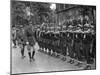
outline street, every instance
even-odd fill
[[[23,60],[21,57],[20,49],[17,45],[17,48],[12,48],[12,74],[21,73],[28,73],[41,72],[56,71],[71,70],[77,70],[82,68],[78,68],[77,66],[73,66],[76,64],[71,64],[66,61],[63,61],[60,59],[55,58],[46,54],[42,53],[38,51],[36,51],[35,55],[34,59],[35,57],[35,61],[31,62],[29,62],[28,53],[26,47],[25,48],[25,56],[26,56]]]

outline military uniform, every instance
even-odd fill
[[[27,26],[25,30],[25,34],[27,38],[27,45],[28,43],[27,48],[29,56],[30,61],[31,63],[32,59],[34,60],[35,49],[34,46],[36,41],[34,36],[34,32],[32,30],[32,26]],[[32,50],[31,52],[31,48],[32,46]],[[32,51],[32,56],[31,54]]]
[[[75,34],[74,39],[74,48],[73,46],[76,58],[80,61],[81,59],[81,55],[82,57],[81,50],[82,43],[81,39],[82,41],[81,34],[82,33],[75,33],[74,36]]]
[[[24,32],[24,29],[22,29],[18,31],[17,34],[17,38],[18,44],[20,44],[21,51],[22,59],[24,56],[25,58],[24,53],[25,48],[24,50],[26,43],[27,40]]]
[[[12,40],[15,48],[16,46],[16,30],[15,27],[12,31]]]
[[[74,54],[72,42],[73,40],[73,33],[68,33],[67,36],[67,40],[68,44],[67,42],[68,46],[68,52],[70,57],[73,58]]]
[[[95,60],[96,56],[96,35],[93,34],[92,37],[92,53],[91,54],[92,58],[94,58]]]
[[[90,34],[84,34],[83,42],[83,46],[84,54],[86,60],[89,65],[90,62],[90,53],[91,43],[92,39]]]

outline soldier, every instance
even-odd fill
[[[78,24],[77,21],[78,20],[73,20],[73,26],[76,26]]]
[[[82,64],[81,62],[82,60],[82,56],[81,52],[82,46],[82,40],[81,33],[76,33],[74,37],[74,46],[75,56],[78,61],[78,63],[74,66],[79,66],[79,68]]]
[[[25,34],[27,38],[27,47],[30,63],[33,59],[33,62],[35,60],[34,57],[35,53],[35,49],[34,46],[36,41],[34,35],[34,33],[32,29],[32,24],[29,24],[29,26],[27,26],[25,30]],[[31,53],[31,51],[32,52],[32,56]],[[32,47],[32,51],[31,50]]]
[[[56,36],[60,33],[54,33],[56,32],[53,33],[54,35],[52,40],[53,44],[53,52],[54,52],[56,57],[60,57],[59,56],[58,54],[60,50],[59,49],[59,44],[58,44],[60,40],[57,38],[60,38]]]
[[[26,38],[23,27],[21,27],[21,28],[17,33],[17,39],[21,49],[21,54],[23,59],[25,57],[24,54],[24,52],[25,48],[24,50],[26,43]]]
[[[73,45],[72,46],[73,40],[73,33],[69,32],[67,35],[67,40],[68,44],[67,42],[68,47],[68,51],[69,55],[71,58],[68,62],[72,64],[74,63],[73,57],[74,58]]]
[[[42,52],[43,50],[42,51],[43,48],[43,34],[45,34],[41,31],[40,30],[39,37],[39,45],[41,49]]]
[[[81,46],[81,33],[76,33],[75,35],[74,42],[75,46],[75,50],[76,56],[78,60],[81,60],[81,54],[80,50]]]
[[[52,38],[52,33],[50,33],[52,32],[48,33],[48,39],[49,43],[48,41],[48,47],[49,51],[53,52],[51,54],[51,56],[54,55],[55,49],[53,44],[52,46],[52,42],[54,42]]]
[[[91,54],[92,58],[94,58],[96,61],[96,34],[92,34],[92,50]]]
[[[60,47],[62,51],[61,52],[61,53],[63,56],[62,60],[65,61],[66,59],[65,55],[66,57],[66,51],[67,53],[66,48],[66,41],[65,32],[60,32],[60,36],[61,34],[60,39],[60,46],[62,47]]]
[[[12,47],[16,48],[16,29],[14,28],[12,28],[12,38],[14,46]]]
[[[22,54],[22,58],[26,57],[24,55],[24,54],[26,43],[27,39],[26,38],[24,29],[22,27],[22,40],[21,38],[22,44],[22,48],[21,52]]]
[[[52,49],[55,56],[56,56],[56,54],[55,43],[54,32],[50,32],[50,36],[51,44],[48,45],[51,45],[50,49],[51,47],[50,51]]]
[[[90,62],[91,58],[90,60],[90,54],[89,56],[90,52],[91,44],[92,39],[90,34],[86,33],[84,35],[83,41],[83,45],[84,55],[88,65],[89,64],[92,62]]]

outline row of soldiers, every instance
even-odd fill
[[[61,32],[55,33],[57,32],[51,32],[37,31],[37,38],[36,36],[39,45],[41,49],[42,47],[42,49],[45,48],[52,56],[53,52],[55,55],[60,55],[65,56],[63,57],[70,56],[72,58],[69,62],[72,64],[74,63],[74,59],[78,60],[78,62],[79,60],[78,65],[82,63],[79,62],[84,61],[88,62],[87,63],[87,64],[91,64],[93,63],[96,56],[96,35],[91,33],[76,33],[64,31],[65,32]]]

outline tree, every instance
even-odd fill
[[[23,25],[27,24],[31,22],[34,24],[36,24],[40,23],[41,24],[44,20],[43,16],[46,17],[47,17],[47,14],[43,14],[46,13],[51,13],[50,6],[50,4],[48,3],[32,2],[18,1],[12,1],[11,4],[11,18],[12,22],[11,20],[13,26],[14,25]]]
[[[15,25],[21,26],[19,25],[24,25],[28,24],[28,21],[26,11],[25,11],[27,6],[29,3],[30,2],[25,2],[21,1],[23,2],[19,1],[11,1],[11,20],[12,26],[17,26]]]

